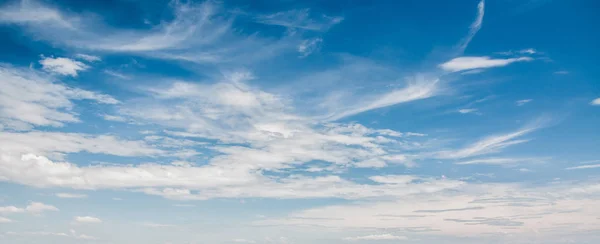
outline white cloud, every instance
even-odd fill
[[[591,163],[600,162],[600,160],[596,160],[592,161],[584,162],[585,165],[576,166],[565,168],[568,170],[585,169],[600,168],[600,164],[588,164]]]
[[[75,77],[77,76],[79,71],[84,71],[90,67],[81,62],[67,58],[60,57],[56,58],[48,57],[43,57],[39,62],[42,66],[45,71],[62,75],[67,75]]]
[[[561,75],[566,75],[570,73],[571,72],[564,70],[560,70],[562,71],[558,71],[554,72],[554,74]]]
[[[469,32],[465,38],[460,42],[458,49],[461,52],[463,52],[474,37],[481,28],[483,23],[483,19],[485,12],[485,1],[481,0],[477,6],[477,14],[476,18],[469,28]]]
[[[305,57],[311,54],[319,49],[322,42],[322,38],[312,38],[314,39],[309,39],[302,41],[302,42],[298,47],[298,52],[300,53],[300,57]]]
[[[25,212],[25,209],[22,208],[18,208],[14,206],[6,206],[4,207],[0,207],[0,214],[20,213]]]
[[[90,236],[82,234],[77,234],[74,230],[70,230],[70,234],[69,234],[62,232],[49,232],[45,231],[23,232],[6,232],[7,235],[18,236],[47,236],[66,237],[70,237],[75,239],[88,240],[96,240],[97,238]]]
[[[64,193],[57,193],[56,196],[60,198],[85,198],[88,196],[85,194],[80,194]]]
[[[14,206],[10,206],[0,207],[0,214],[22,213],[26,212],[29,213],[34,214],[36,215],[46,211],[59,211],[59,209],[51,205],[47,205],[39,202],[32,202],[24,208],[19,208]]]
[[[241,33],[232,28],[233,19],[237,16],[231,11],[224,10],[220,3],[213,1],[207,1],[200,3],[174,1],[169,5],[173,18],[162,20],[146,29],[124,28],[115,28],[90,15],[74,13],[70,11],[63,11],[36,1],[22,1],[21,3],[5,5],[0,11],[0,22],[22,26],[27,32],[39,39],[47,41],[58,46],[65,46],[73,48],[90,50],[94,52],[123,52],[131,54],[171,60],[179,60],[207,64],[236,63],[251,63],[284,52],[294,52],[298,42],[303,38],[299,35],[285,35],[274,38],[269,38]],[[317,22],[304,18],[300,17],[291,22],[296,27],[305,29],[326,28],[342,20],[338,18],[323,17],[324,22],[329,20],[330,24]],[[266,19],[276,20],[278,15],[265,16]],[[286,24],[282,22],[271,22],[275,24]]]
[[[156,228],[166,228],[175,227],[175,225],[163,224],[161,224],[148,222],[147,223],[143,223],[142,225],[147,227]]]
[[[85,151],[90,153],[105,154],[123,156],[152,156],[167,153],[150,145],[143,141],[128,141],[113,136],[105,135],[92,135],[73,133],[49,132],[34,131],[25,133],[7,132],[0,131],[0,153],[34,153],[47,155],[51,155],[57,158],[61,158],[60,156],[65,153],[73,153]]]
[[[537,127],[530,127],[532,128],[527,128],[511,133],[502,135],[490,136],[482,139],[468,146],[461,149],[453,150],[442,151],[437,153],[437,157],[441,158],[454,159],[466,158],[480,155],[494,153],[499,151],[504,148],[517,144],[523,143],[529,140],[519,140],[515,139],[525,135],[535,130]]]
[[[462,114],[466,114],[473,113],[479,111],[476,109],[473,108],[469,109],[461,109],[457,111]]]
[[[461,161],[456,163],[456,164],[461,165],[484,164],[493,165],[514,165],[524,163],[538,163],[542,162],[546,159],[544,158],[481,158],[477,159],[474,159],[466,161]]]
[[[111,115],[106,114],[102,116],[104,120],[110,121],[123,122],[127,121],[127,119],[121,116]]]
[[[12,221],[11,219],[4,217],[0,216],[0,224],[5,223],[11,223]]]
[[[73,220],[79,223],[102,223],[102,219],[101,221],[99,218],[88,216],[76,216]]]
[[[532,99],[522,99],[524,100],[519,100],[515,102],[517,106],[522,106],[534,100]]]
[[[592,105],[596,106],[600,106],[600,98],[597,98],[593,100],[589,103]]]
[[[439,65],[440,68],[446,71],[454,72],[466,70],[479,69],[491,68],[496,67],[502,67],[510,64],[516,62],[532,61],[533,59],[529,57],[523,57],[503,59],[493,59],[486,56],[480,57],[458,57]]]
[[[90,62],[94,62],[101,61],[101,58],[97,56],[90,55],[84,54],[76,54],[75,56],[76,58],[84,60]]]
[[[116,104],[120,102],[110,96],[70,87],[55,81],[51,78],[32,70],[22,69],[0,64],[0,84],[2,88],[0,91],[0,122],[5,126],[9,128],[20,129],[30,129],[34,126],[62,126],[67,122],[79,122],[77,114],[70,110],[74,107],[73,100],[90,100],[105,104]]]
[[[256,243],[256,242],[252,240],[242,239],[233,239],[232,242],[239,243]]]
[[[407,240],[409,239],[405,236],[398,236],[390,234],[377,234],[373,235],[360,236],[352,237],[348,237],[344,238],[344,240],[349,241],[378,241],[382,240],[386,241],[393,240]]]
[[[439,79],[428,80],[424,77],[420,76],[415,78],[415,80],[408,83],[406,87],[400,89],[396,89],[386,93],[374,95],[370,97],[363,98],[360,102],[355,102],[352,106],[345,108],[338,108],[339,111],[334,113],[327,118],[327,120],[332,121],[376,109],[390,106],[403,103],[425,99],[434,96],[438,90],[438,86]]]
[[[466,184],[461,187],[432,194],[411,195],[395,200],[384,200],[319,207],[297,211],[284,218],[260,220],[255,224],[266,225],[309,226],[314,225],[320,228],[333,228],[345,230],[367,229],[381,231],[392,229],[408,233],[415,231],[435,231],[433,238],[445,239],[449,237],[476,238],[488,241],[496,235],[504,236],[509,235],[516,240],[531,237],[532,232],[544,238],[539,240],[550,240],[564,234],[574,234],[600,230],[600,225],[597,221],[599,211],[596,206],[600,203],[593,191],[598,192],[587,186],[597,187],[597,182],[583,182],[576,184],[562,184],[527,188],[514,184]]]
[[[310,16],[310,9],[302,9],[300,10],[293,10],[275,13],[273,14],[263,15],[256,17],[256,21],[263,24],[281,26],[294,29],[299,29],[315,31],[326,31],[343,20],[343,17],[333,17],[322,15],[320,17],[314,16]]]
[[[34,214],[39,214],[46,211],[59,211],[59,209],[51,205],[47,205],[39,202],[32,202],[24,209],[28,212]]]
[[[131,79],[131,77],[127,75],[125,75],[121,73],[111,70],[104,70],[104,73],[111,76],[116,77],[120,79],[127,80]]]

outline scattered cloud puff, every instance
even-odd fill
[[[81,62],[67,58],[60,57],[56,58],[48,57],[43,57],[39,62],[44,70],[48,72],[62,75],[66,75],[74,77],[77,77],[79,71],[84,71],[90,67]]]
[[[519,100],[515,102],[517,106],[522,106],[534,100],[532,99],[522,99],[524,100]]]
[[[14,206],[10,206],[0,207],[0,214],[22,213],[28,213],[36,215],[38,215],[44,212],[49,211],[59,211],[59,209],[53,206],[38,202],[32,202],[24,208],[19,208]]]
[[[600,98],[597,98],[593,100],[589,103],[592,105],[595,106],[600,106]]]
[[[407,240],[409,239],[405,236],[398,236],[390,234],[378,234],[374,235],[368,235],[364,236],[348,237],[344,238],[344,240],[349,241],[380,241],[399,240]]]
[[[487,56],[480,57],[458,57],[439,65],[440,68],[446,71],[453,72],[476,69],[483,69],[497,67],[501,67],[517,62],[532,61],[534,58],[527,57],[523,57],[503,59],[493,59]]]
[[[11,219],[4,217],[0,216],[0,224],[5,223],[11,223],[12,221]]]
[[[60,198],[85,198],[88,196],[85,194],[80,194],[64,193],[57,193],[56,196]]]
[[[76,216],[74,219],[75,222],[82,223],[91,223],[93,224],[98,223],[102,223],[102,219],[101,221],[99,218],[88,216]]]

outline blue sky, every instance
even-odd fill
[[[0,13],[0,243],[490,243],[598,243],[600,239],[600,149],[600,72],[596,67],[600,54],[595,1],[534,0],[442,1],[158,1],[118,0],[104,1],[1,0]]]

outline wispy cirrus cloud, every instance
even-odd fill
[[[2,6],[0,18],[0,23],[18,25],[22,26],[37,38],[68,48],[108,53],[123,53],[161,59],[182,61],[206,64],[216,64],[239,63],[247,64],[283,53],[294,52],[302,45],[302,35],[285,35],[275,38],[269,38],[256,35],[241,34],[232,26],[236,15],[223,9],[223,5],[213,1],[207,1],[200,3],[173,1],[169,4],[169,9],[173,12],[174,18],[155,25],[148,29],[137,29],[117,28],[104,23],[101,18],[65,11],[38,1],[22,1]],[[308,10],[293,10],[269,15],[261,15],[254,20],[264,24],[277,25],[306,30],[325,31],[342,19],[338,17],[308,16]],[[75,56],[91,62],[97,61],[97,57],[83,54]],[[303,56],[317,46],[306,43]]]
[[[74,105],[73,101],[78,100],[89,100],[104,104],[117,104],[119,101],[108,95],[98,93],[71,87],[56,81],[54,78],[32,70],[23,69],[0,64],[0,83],[3,87],[0,91],[0,119],[7,127],[18,129],[29,129],[33,126],[62,126],[66,123],[80,122],[77,116],[71,109]]]
[[[532,99],[522,99],[524,100],[519,100],[515,102],[517,106],[522,106],[534,100]]]
[[[343,21],[343,17],[335,17],[324,15],[311,15],[310,9],[300,9],[296,10],[292,10],[257,16],[255,19],[258,23],[280,26],[288,28],[315,31],[326,31],[335,25]]]
[[[538,128],[532,127],[534,128],[527,128],[516,131],[511,133],[499,135],[491,136],[482,139],[472,144],[460,149],[443,151],[437,153],[437,157],[441,158],[452,159],[458,159],[465,158],[498,152],[502,149],[510,146],[526,142],[529,140],[521,139],[516,139],[532,132]]]
[[[483,24],[483,20],[485,12],[485,1],[481,0],[477,6],[477,15],[470,27],[467,36],[462,39],[458,46],[458,51],[461,53],[465,50],[471,41],[475,36],[477,33],[481,28]]]
[[[482,69],[507,66],[512,63],[519,62],[532,61],[533,59],[529,57],[523,57],[503,59],[493,59],[487,56],[483,56],[481,57],[458,57],[439,65],[440,68],[446,71],[453,72],[463,71],[465,70]]]

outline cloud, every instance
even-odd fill
[[[437,153],[437,157],[441,158],[452,159],[456,159],[467,158],[475,156],[493,153],[497,152],[506,147],[526,142],[529,140],[520,140],[516,139],[534,131],[536,127],[531,128],[527,128],[520,130],[507,134],[491,136],[482,139],[468,146],[461,149],[453,150],[442,151]]]
[[[115,71],[111,70],[104,70],[105,75],[106,74],[120,79],[127,80],[131,79],[131,77]]]
[[[458,49],[461,53],[465,50],[471,41],[477,33],[481,28],[483,23],[483,19],[485,12],[485,2],[486,1],[482,0],[478,3],[477,8],[477,14],[476,18],[470,26],[469,31],[466,37],[463,38],[459,44]]]
[[[314,39],[309,39],[302,41],[302,42],[298,47],[298,52],[300,53],[300,57],[305,57],[311,54],[319,49],[322,42],[323,42],[322,38],[312,38]]]
[[[458,110],[459,113],[464,114],[474,113],[478,111],[477,109],[472,108],[470,109],[462,109]]]
[[[257,224],[268,224],[293,227],[314,225],[320,228],[334,228],[345,230],[368,229],[382,231],[392,229],[408,233],[421,230],[435,232],[432,238],[446,239],[450,237],[473,238],[473,240],[490,240],[497,235],[504,236],[509,235],[516,240],[529,237],[532,231],[550,240],[563,234],[574,234],[599,230],[600,226],[597,222],[598,209],[593,207],[598,203],[597,195],[588,190],[579,189],[580,187],[597,184],[593,181],[533,187],[526,187],[511,183],[501,184],[467,184],[457,188],[432,194],[411,195],[394,200],[383,200],[333,205],[300,210],[282,218],[259,220]],[[577,226],[570,225],[576,220]]]
[[[0,216],[0,224],[5,223],[11,223],[12,221],[11,219],[4,217]]]
[[[88,62],[96,62],[101,61],[101,58],[97,56],[90,55],[84,54],[76,54],[75,57],[79,59],[84,60]]]
[[[533,59],[529,57],[523,57],[503,59],[493,59],[487,56],[483,56],[481,57],[458,57],[439,65],[440,68],[446,71],[453,72],[476,69],[481,69],[497,67],[502,67],[510,64],[516,62],[532,61]]]
[[[286,34],[271,38],[237,32],[232,26],[236,14],[225,10],[217,1],[207,1],[199,3],[172,1],[169,5],[173,18],[163,20],[156,24],[144,29],[134,28],[118,28],[108,25],[92,15],[78,14],[67,11],[63,11],[36,1],[22,1],[21,3],[6,5],[1,9],[0,23],[19,25],[31,35],[38,39],[47,41],[57,46],[101,52],[113,53],[117,52],[169,60],[175,60],[207,64],[216,64],[231,63],[248,64],[284,52],[293,52],[302,36]],[[310,29],[323,28],[341,21],[337,18],[322,17],[324,21],[329,19],[332,24],[320,23],[301,18],[293,25],[299,28]],[[285,21],[276,21],[278,15],[265,15],[264,21],[274,24],[285,24]]]
[[[326,31],[336,24],[340,23],[344,19],[341,17],[331,17],[326,15],[322,15],[319,17],[310,15],[310,9],[301,9],[299,10],[292,10],[274,13],[275,14],[260,15],[255,18],[256,22],[268,25],[282,26],[287,28],[307,30],[314,31]]]
[[[558,71],[554,72],[554,74],[561,75],[566,75],[570,73],[569,71],[561,70],[562,71]]]
[[[600,106],[600,98],[597,98],[593,100],[589,103],[592,105],[595,106]]]
[[[85,198],[88,196],[85,194],[80,194],[64,193],[57,193],[56,196],[60,198]]]
[[[148,222],[147,223],[143,223],[142,225],[147,227],[156,228],[166,228],[175,227],[175,225],[161,224],[154,223]]]
[[[7,235],[18,236],[47,236],[66,237],[70,237],[75,239],[86,240],[96,240],[97,238],[90,236],[82,234],[77,234],[74,230],[70,230],[70,234],[69,234],[62,232],[49,232],[45,231],[23,232],[6,232]]]
[[[24,209],[28,212],[34,214],[39,214],[46,211],[59,211],[59,209],[51,205],[47,205],[39,202],[32,202]]]
[[[18,208],[14,206],[6,206],[4,207],[0,207],[0,214],[20,213],[25,212],[25,209],[22,208]]]
[[[252,240],[242,239],[233,239],[232,242],[239,243],[256,243],[256,242]]]
[[[600,168],[600,164],[589,164],[592,163],[600,162],[600,160],[592,160],[594,161],[589,161],[581,163],[581,164],[585,164],[583,165],[570,167],[566,168],[566,170],[570,170],[585,169]]]
[[[22,69],[0,64],[0,84],[2,88],[0,92],[0,120],[6,127],[23,130],[30,129],[34,126],[62,126],[66,123],[80,122],[77,116],[72,110],[74,100],[89,100],[104,104],[117,104],[119,101],[110,96],[67,86],[56,81],[52,78],[31,70]]]
[[[522,100],[519,100],[515,102],[517,106],[522,106],[534,100],[532,99],[526,99]]]
[[[47,205],[39,202],[32,202],[24,208],[20,208],[13,206],[0,207],[0,214],[22,213],[26,212],[29,213],[36,215],[43,213],[41,212],[50,211],[59,211],[59,209],[51,205]]]
[[[127,119],[121,116],[112,115],[108,115],[106,114],[102,116],[104,120],[110,121],[121,122],[126,122],[127,120]]]
[[[344,238],[344,240],[349,241],[378,241],[383,240],[387,241],[392,240],[407,240],[409,239],[405,236],[398,236],[390,234],[377,234],[373,235],[360,236],[352,237],[348,237]]]
[[[466,161],[461,161],[454,164],[461,165],[485,164],[490,165],[514,165],[524,163],[537,163],[542,162],[546,159],[544,158],[481,158],[477,159],[474,159]]]
[[[48,57],[43,57],[39,62],[44,70],[48,72],[63,75],[67,75],[75,77],[77,76],[79,71],[84,71],[90,67],[84,64],[84,63],[67,58],[60,57],[56,58]]]
[[[438,89],[438,85],[439,79],[437,78],[430,80],[422,76],[414,77],[414,80],[409,82],[404,88],[396,89],[386,93],[374,95],[371,97],[366,97],[361,101],[345,108],[338,108],[339,111],[335,112],[327,117],[326,120],[333,121],[368,111],[381,108],[403,103],[420,100],[435,96]]]
[[[58,158],[65,153],[87,152],[91,153],[124,156],[153,156],[162,154],[167,152],[165,152],[150,145],[143,141],[128,141],[109,135],[91,135],[75,133],[47,132],[35,131],[23,133],[0,131],[0,153],[36,153],[48,155],[52,155]]]
[[[79,223],[102,223],[102,219],[101,221],[99,218],[88,216],[76,216],[73,220]]]

